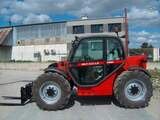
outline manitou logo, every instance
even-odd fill
[[[79,63],[78,62],[77,67],[90,66],[100,65],[109,64],[119,64],[123,62],[123,60],[115,60],[111,61],[97,61],[91,62]]]
[[[80,63],[77,64],[78,67],[83,66],[88,66],[101,65],[105,63],[104,61],[98,61],[94,62],[90,62]]]

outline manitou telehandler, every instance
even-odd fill
[[[127,108],[137,108],[146,107],[148,104],[152,95],[152,89],[151,76],[146,69],[147,57],[144,55],[130,56],[126,55],[125,51],[120,38],[113,36],[100,35],[98,36],[93,36],[83,37],[77,38],[73,41],[71,50],[67,60],[51,64],[45,69],[44,74],[40,75],[34,82],[27,85],[21,88],[21,93],[22,103],[25,103],[29,98],[36,102],[39,108],[46,110],[56,110],[64,108],[67,104],[70,98],[72,90],[75,90],[77,96],[114,96],[118,102],[120,106]]]

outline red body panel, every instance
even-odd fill
[[[78,87],[78,93],[77,91],[78,96],[101,96],[112,95],[113,83],[116,78],[117,74],[116,76],[116,73],[113,74],[97,86],[93,87]]]
[[[146,67],[147,57],[144,55],[138,55],[136,56],[131,56],[127,57],[126,61],[125,68],[128,69],[128,67],[137,66],[138,67],[142,67],[146,69],[147,65]]]
[[[127,59],[123,61],[121,60],[107,61],[107,62],[103,60],[99,61],[95,61],[82,63],[78,63],[77,66],[77,67],[86,66],[100,65],[105,64],[114,64],[123,63],[122,67],[117,70],[118,71],[113,72],[110,76],[106,76],[106,79],[102,82],[96,86],[92,87],[81,87],[77,85],[77,95],[80,96],[101,96],[112,95],[113,93],[113,89],[114,81],[116,80],[117,76],[121,74],[124,71],[128,70],[129,67],[142,67],[146,69],[146,56],[144,55],[139,55],[137,56],[130,56],[126,58]],[[63,61],[58,63],[57,69],[64,71],[68,76],[67,80],[71,80],[71,76],[69,76],[68,71],[68,67],[72,67],[67,61]]]

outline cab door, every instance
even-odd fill
[[[70,65],[69,70],[72,77],[77,84],[81,86],[91,86],[95,85],[104,79],[105,75],[105,68],[104,51],[105,50],[104,43],[104,39],[103,37],[97,38],[93,37],[95,38],[90,37],[92,38],[85,38],[81,40],[78,46],[74,51],[75,51],[72,56],[70,60]]]
[[[106,37],[105,40],[104,45],[105,43],[105,52],[104,54],[106,63],[105,66],[105,74],[106,78],[107,76],[112,75],[112,73],[117,71],[123,64],[125,61],[125,54],[123,46],[121,40],[117,38],[113,37]]]

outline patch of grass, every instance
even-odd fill
[[[156,69],[152,70],[149,71],[152,76],[153,79],[159,79],[160,81],[160,70]]]
[[[156,88],[160,88],[160,70],[158,69],[153,69],[155,70],[151,70],[149,71],[152,76],[153,87]]]

